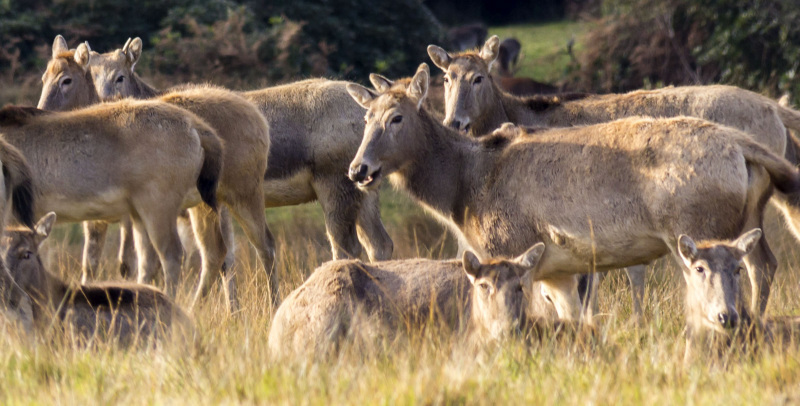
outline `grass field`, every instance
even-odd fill
[[[622,274],[612,274],[601,285],[601,309],[598,338],[573,345],[550,341],[529,347],[514,340],[474,355],[465,356],[455,339],[424,333],[381,343],[383,350],[363,352],[345,351],[337,358],[318,363],[300,362],[281,364],[271,361],[267,352],[267,335],[273,310],[266,301],[265,277],[254,265],[255,257],[245,239],[238,238],[237,268],[243,307],[238,315],[226,315],[219,287],[192,314],[202,342],[196,350],[168,344],[158,348],[132,350],[101,343],[90,349],[77,348],[53,339],[26,343],[10,330],[0,335],[0,403],[5,404],[187,404],[246,403],[311,404],[345,403],[386,404],[445,403],[495,404],[500,403],[542,403],[766,404],[800,402],[800,352],[797,348],[775,353],[766,351],[754,356],[725,358],[725,362],[709,363],[705,359],[685,366],[682,361],[682,282],[670,260],[655,264],[647,280],[646,320],[640,328],[631,323],[629,291]],[[314,206],[270,210],[270,224],[278,239],[281,291],[285,295],[300,284],[316,265],[330,258],[319,213]],[[403,196],[385,189],[382,207],[391,214],[386,224],[396,244],[396,257],[450,257],[454,253],[453,241],[414,207],[402,218],[396,208],[412,204]],[[800,307],[797,245],[772,212],[767,228],[781,264],[768,312],[774,315],[797,314]],[[78,278],[80,248],[72,226],[62,226],[47,244],[45,263],[70,281]],[[114,245],[112,240],[107,247],[102,278],[115,278],[112,269]],[[179,303],[187,305],[195,274],[187,273]]]
[[[683,365],[682,278],[670,259],[650,265],[645,302],[645,322],[639,327],[630,321],[630,293],[622,273],[611,273],[601,286],[597,337],[571,345],[551,340],[531,346],[513,340],[476,354],[462,352],[457,339],[426,333],[413,334],[378,344],[380,351],[343,350],[337,358],[316,363],[301,361],[277,364],[267,354],[267,335],[274,310],[266,299],[266,278],[256,265],[255,256],[247,241],[238,235],[236,268],[243,308],[235,315],[225,313],[219,282],[204,303],[191,311],[201,339],[197,348],[173,342],[156,348],[124,349],[102,342],[90,348],[77,348],[56,337],[21,338],[11,325],[0,327],[0,404],[506,404],[800,404],[800,349],[725,357],[717,363],[702,359]],[[278,241],[278,268],[283,296],[301,284],[314,268],[331,257],[318,204],[267,210],[268,222]],[[404,196],[385,187],[381,201],[384,221],[395,243],[395,257],[451,258],[455,253],[454,239]],[[492,28],[500,36],[516,35],[525,45],[522,75],[553,81],[569,60],[560,51],[572,34],[579,35],[584,29],[576,23],[559,23],[540,26]],[[800,271],[800,245],[785,231],[781,221],[771,209],[766,231],[781,263],[768,310],[769,315],[800,314]],[[77,225],[59,226],[44,248],[43,261],[52,271],[73,282],[79,279],[81,236]],[[107,245],[100,279],[117,279],[112,267],[116,242],[113,237]],[[196,274],[188,270],[177,302],[187,308]]]
[[[489,34],[499,36],[501,40],[511,37],[517,38],[520,42],[522,47],[516,76],[527,77],[549,83],[556,83],[563,78],[571,60],[567,50],[567,44],[571,39],[575,39],[574,52],[578,54],[584,45],[581,40],[583,34],[587,32],[589,27],[588,23],[567,21],[540,24],[528,24],[489,28]]]

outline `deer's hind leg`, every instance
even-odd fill
[[[232,227],[230,227],[230,215],[226,207],[220,207],[219,213],[212,211],[207,205],[199,205],[189,210],[189,212],[202,260],[202,267],[196,292],[193,301],[193,306],[208,293],[213,275],[220,273],[224,281],[230,310],[234,311],[238,310],[238,298],[236,294],[235,280],[232,267],[228,269],[225,263],[226,256],[229,250],[228,245],[232,239],[232,235],[225,236],[225,232],[232,234]],[[222,226],[223,218],[228,224],[224,231]]]
[[[278,276],[275,267],[275,250],[276,252],[275,240],[266,223],[266,218],[264,212],[264,194],[259,192],[243,196],[235,201],[232,206],[232,212],[250,242],[255,249],[266,273],[269,283],[269,290],[272,302],[276,304],[279,298],[278,285]]]
[[[164,274],[164,282],[167,294],[174,298],[176,294],[179,281],[183,251],[177,229],[177,220],[181,201],[171,202],[165,197],[169,194],[154,192],[145,192],[134,198],[133,203],[136,215],[132,217],[134,231],[141,235],[143,233],[147,235],[160,260]],[[138,252],[142,244],[141,237],[136,238]],[[142,268],[142,257],[140,253],[139,257],[140,263],[138,267]]]
[[[766,238],[766,234],[762,232],[762,236],[758,244],[744,259],[751,285],[752,291],[750,308],[753,314],[761,316],[765,313],[772,284],[777,268],[777,260],[770,248]],[[764,187],[760,196],[755,191],[751,191],[748,196],[747,217],[742,232],[746,232],[755,228],[760,228],[764,231],[763,222],[764,210],[772,192],[772,185]]]
[[[332,175],[314,179],[312,186],[323,209],[328,237],[332,247],[333,259],[356,258],[360,256],[362,249],[357,237],[356,224],[364,192],[357,190],[354,184],[343,175]]]

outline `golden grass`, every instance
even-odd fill
[[[309,404],[523,403],[615,404],[628,403],[669,404],[750,404],[800,402],[800,352],[796,348],[744,357],[731,356],[713,364],[703,360],[683,365],[682,282],[670,261],[658,261],[649,276],[645,304],[646,322],[638,329],[630,321],[630,298],[624,275],[616,272],[604,281],[600,290],[599,334],[593,341],[570,345],[550,340],[530,347],[514,340],[476,355],[460,351],[456,340],[427,332],[375,344],[377,351],[346,348],[332,359],[317,363],[301,361],[284,364],[271,361],[267,351],[267,335],[273,310],[266,299],[265,276],[255,266],[255,257],[245,239],[238,239],[237,268],[243,310],[232,316],[226,314],[219,284],[193,314],[202,343],[193,351],[177,344],[145,349],[123,349],[104,343],[88,349],[50,341],[26,342],[7,326],[0,336],[0,404],[207,404],[230,403]],[[278,265],[283,295],[300,285],[317,264],[331,258],[317,207],[305,206],[268,211],[271,225],[278,240]],[[421,217],[419,210],[404,197],[386,190],[383,200],[389,230],[395,240],[397,257],[454,255],[453,239],[443,236],[441,227]],[[798,313],[797,245],[772,212],[768,229],[781,264],[768,313],[775,315]],[[80,248],[73,227],[65,226],[48,243],[47,264],[69,279],[78,279]],[[113,241],[107,246],[103,278],[112,278]],[[187,306],[195,275],[188,275],[178,302]]]

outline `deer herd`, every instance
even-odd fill
[[[521,44],[492,36],[478,49],[452,53],[432,44],[427,53],[443,74],[440,85],[431,84],[429,65],[422,63],[413,77],[392,80],[373,73],[370,88],[342,81],[315,79],[241,93],[209,85],[184,85],[160,91],[144,82],[134,70],[142,54],[142,40],[130,38],[122,48],[99,55],[86,42],[72,49],[57,35],[44,76],[39,108],[10,106],[0,109],[0,163],[2,167],[0,217],[13,212],[13,220],[2,236],[0,283],[3,316],[31,335],[50,325],[80,337],[107,336],[124,343],[162,338],[175,329],[194,335],[192,318],[174,303],[184,251],[179,229],[192,233],[203,262],[192,306],[206,297],[213,275],[221,275],[229,311],[239,309],[234,262],[233,220],[240,225],[267,274],[269,301],[279,304],[269,330],[269,347],[274,356],[331,354],[347,340],[372,340],[432,324],[447,334],[462,335],[473,343],[500,342],[511,335],[531,337],[592,328],[596,294],[578,295],[579,276],[626,267],[632,283],[634,315],[641,318],[645,264],[669,254],[680,264],[686,285],[686,357],[709,346],[759,334],[772,343],[791,337],[799,321],[763,317],[778,263],[768,245],[763,224],[765,206],[770,201],[784,213],[791,231],[800,239],[800,145],[789,131],[800,130],[800,112],[764,96],[732,86],[691,86],[603,95],[572,93],[518,97],[502,89]],[[321,205],[334,261],[324,263],[284,299],[279,296],[275,239],[266,224],[264,209],[316,201]],[[461,260],[392,259],[393,244],[381,221],[378,193],[385,177],[450,229],[464,249]],[[37,251],[56,221],[85,223],[82,283],[68,284],[45,269]],[[95,282],[108,224],[120,221],[119,273],[136,282]],[[739,278],[744,268],[751,286],[749,304]],[[164,292],[150,286],[159,268],[163,273]]]

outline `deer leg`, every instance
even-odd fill
[[[183,251],[177,231],[178,204],[172,205],[175,210],[164,209],[171,206],[162,201],[154,204],[138,205],[149,210],[138,209],[136,213],[145,214],[139,219],[134,219],[134,227],[144,228],[160,260],[164,274],[164,281],[166,293],[171,297],[176,297],[180,273]]]
[[[357,237],[356,225],[359,209],[359,196],[361,192],[356,189],[355,185],[342,175],[320,179],[315,179],[312,185],[324,212],[327,234],[332,247],[333,259],[356,258],[360,256],[362,249]]]
[[[157,253],[153,248],[146,230],[143,223],[139,220],[132,220],[131,225],[138,265],[138,273],[137,282],[141,284],[151,284],[154,280],[157,258]]]
[[[646,265],[638,265],[625,268],[625,270],[629,280],[631,289],[633,314],[636,321],[640,322],[643,317],[643,300],[645,289]]]
[[[255,249],[267,275],[272,303],[278,303],[279,299],[278,282],[278,275],[275,266],[275,256],[276,246],[274,238],[267,225],[264,213],[264,201],[263,194],[251,194],[249,198],[239,199],[234,207],[233,213],[236,219],[241,226],[245,234]],[[232,250],[228,250],[230,255]]]
[[[201,254],[202,262],[202,266],[197,288],[193,302],[193,306],[203,297],[208,293],[210,286],[212,276],[217,274],[223,270],[223,265],[227,249],[222,234],[220,224],[220,216],[205,205],[199,205],[190,209],[189,212],[196,239],[197,244]]]
[[[133,278],[133,274],[132,270],[137,268],[136,262],[137,260],[137,254],[134,245],[133,229],[131,219],[127,216],[120,221],[120,243],[118,255],[119,272],[122,277],[128,279]]]
[[[84,239],[85,237],[82,262],[82,274],[81,283],[85,283],[96,278],[108,228],[108,222],[102,221],[83,221]]]
[[[393,248],[393,242],[384,227],[380,215],[379,197],[377,191],[371,191],[364,194],[356,223],[357,234],[359,240],[366,251],[370,261],[372,262],[391,259]]]

